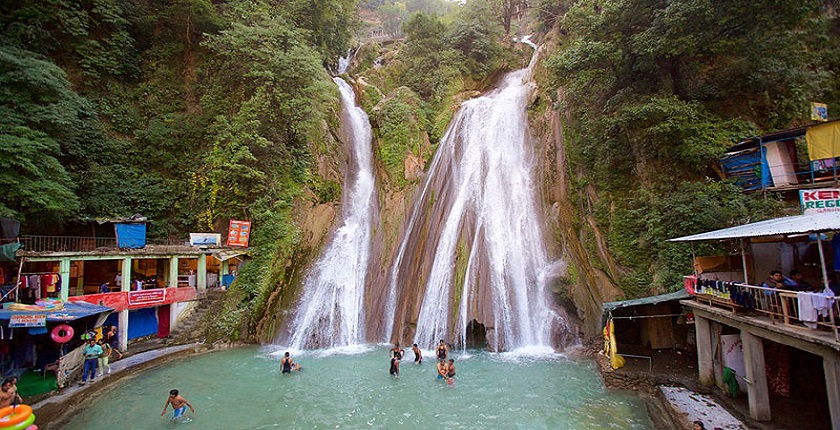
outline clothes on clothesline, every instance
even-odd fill
[[[697,294],[705,294],[732,300],[736,304],[741,306],[747,310],[755,310],[757,302],[753,292],[746,288],[734,282],[703,279],[697,279],[694,288]]]
[[[60,292],[61,282],[61,275],[54,273],[46,273],[42,274],[22,274],[20,279],[21,283],[20,289],[23,293],[25,298],[33,299],[38,299],[45,297],[49,294],[55,294]]]
[[[825,292],[819,293],[799,292],[797,295],[799,318],[806,326],[813,329],[817,328],[817,322],[821,316],[824,320],[830,316],[830,309],[833,305],[833,293],[826,294]]]

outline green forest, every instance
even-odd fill
[[[330,76],[340,56],[355,52],[352,75],[365,78],[355,86],[362,107],[371,115],[382,187],[396,194],[413,188],[419,181],[405,171],[408,156],[428,162],[460,102],[491,88],[503,73],[526,66],[532,49],[515,40],[527,34],[544,46],[535,76],[540,92],[529,111],[536,122],[545,111],[559,112],[564,119],[567,188],[575,213],[572,222],[581,232],[594,228],[583,220],[592,216],[620,270],[611,276],[627,298],[674,290],[689,264],[690,250],[665,239],[791,212],[779,196],[764,193],[746,194],[717,175],[714,164],[727,148],[745,138],[809,123],[809,102],[827,103],[830,114],[840,109],[840,18],[835,4],[827,1],[593,0],[467,0],[354,1],[350,0],[7,0],[0,4],[0,214],[21,220],[24,234],[60,234],[66,222],[142,214],[150,218],[152,238],[179,238],[196,231],[224,231],[230,218],[253,221],[252,255],[227,302],[228,311],[216,323],[219,332],[238,338],[243,317],[254,331],[272,294],[298,276],[296,265],[312,251],[302,250],[301,206],[341,202],[341,175],[325,175],[318,162],[340,159],[338,92]],[[600,265],[596,243],[584,240],[583,249]]]

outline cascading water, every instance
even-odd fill
[[[546,285],[558,263],[549,260],[543,237],[541,211],[538,202],[538,186],[535,182],[535,159],[525,111],[529,87],[526,77],[530,67],[506,75],[498,90],[464,103],[445,134],[432,162],[420,195],[416,202],[392,268],[385,319],[395,324],[385,340],[408,338],[415,323],[414,341],[425,348],[435,344],[440,339],[447,339],[462,347],[466,346],[470,328],[477,323],[485,328],[488,345],[493,350],[509,350],[526,346],[551,346],[551,329],[557,316],[548,303]],[[423,300],[417,310],[416,299],[406,294],[413,284]]]
[[[345,182],[340,226],[334,233],[321,257],[317,260],[306,278],[288,339],[288,344],[295,349],[332,347],[358,344],[365,341],[363,304],[371,243],[373,216],[376,212],[376,197],[372,158],[372,132],[368,117],[364,111],[355,105],[355,95],[350,85],[340,78],[333,78],[341,92],[345,129],[349,141],[351,160]]]

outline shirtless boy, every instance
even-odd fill
[[[437,378],[440,379],[449,378],[447,377],[448,367],[447,362],[443,359],[441,359],[437,364],[437,370],[438,374]]]
[[[414,359],[415,363],[420,364],[422,363],[422,353],[417,344],[415,343],[414,343],[412,348],[413,354],[414,352],[415,357]]]
[[[446,346],[443,340],[440,340],[439,344],[436,349],[436,355],[439,360],[444,360],[447,358],[448,354],[449,353],[447,344]]]
[[[12,405],[13,401],[15,397],[15,393],[13,390],[13,385],[11,381],[7,380],[2,383],[0,387],[0,407],[4,407]]]
[[[166,413],[167,407],[171,404],[173,408],[173,419],[181,417],[186,412],[187,405],[192,413],[195,412],[193,407],[186,399],[179,395],[179,391],[176,389],[172,389],[170,393],[161,415],[162,416]]]

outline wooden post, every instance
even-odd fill
[[[698,362],[698,378],[701,385],[712,387],[715,383],[713,364],[713,347],[711,341],[711,329],[710,320],[699,316],[695,315],[695,327],[696,343]]]
[[[744,275],[744,284],[749,284],[748,276],[747,263],[746,255],[744,247],[744,240],[742,237],[740,240],[740,246],[742,263],[742,267]]]
[[[820,259],[820,265],[822,274],[823,282],[824,289],[829,288],[829,282],[827,276],[827,271],[825,265],[825,258],[822,243],[821,237],[821,233],[817,232],[816,234],[817,238],[818,248]]]
[[[758,421],[771,421],[771,415],[770,401],[765,370],[765,359],[763,351],[763,346],[761,338],[746,331],[742,331],[741,336],[744,352],[744,361],[746,369],[746,379],[752,382],[747,384],[748,397],[750,417]]]

